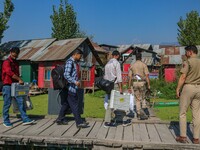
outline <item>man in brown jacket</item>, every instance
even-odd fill
[[[197,56],[198,52],[197,46],[192,45],[190,46],[185,47],[185,54],[187,58],[187,60],[183,62],[183,63],[182,67],[180,71],[181,73],[176,91],[177,98],[180,98],[179,105],[179,116],[180,136],[176,137],[176,141],[183,143],[187,143],[186,132],[187,128],[186,119],[186,114],[189,106],[191,107],[192,113],[193,131],[193,143],[195,144],[199,144],[200,120],[200,68],[199,70],[200,64],[200,60]]]

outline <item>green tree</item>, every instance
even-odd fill
[[[63,3],[63,2],[64,1],[60,0],[60,5],[58,10],[57,11],[55,6],[53,6],[53,15],[50,16],[53,25],[52,30],[52,36],[53,38],[57,38],[59,40],[71,38],[86,37],[86,35],[85,33],[80,31],[79,26],[79,25],[76,20],[76,12],[74,12],[73,6],[70,4],[69,4],[67,0]]]
[[[5,30],[9,28],[9,26],[7,24],[12,13],[14,9],[14,6],[11,0],[5,0],[4,5],[4,12],[0,12],[0,44],[3,37],[4,37],[3,34]]]
[[[179,28],[178,31],[178,37],[177,37],[179,44],[183,46],[190,45],[200,45],[200,19],[199,15],[197,11],[191,11],[191,12],[186,14],[187,19],[186,17],[185,21],[181,16],[179,22],[177,24]]]

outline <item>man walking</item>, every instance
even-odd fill
[[[76,49],[73,53],[72,55],[66,62],[64,76],[68,83],[68,89],[64,91],[68,91],[68,95],[65,99],[66,101],[62,103],[62,107],[59,114],[57,121],[57,124],[67,124],[67,122],[64,118],[67,110],[70,108],[74,116],[77,128],[84,128],[88,127],[88,123],[82,121],[79,110],[78,99],[78,94],[77,92],[80,85],[80,82],[78,78],[78,67],[77,69],[78,63],[76,62],[80,61],[81,57],[82,57],[83,53],[80,49]],[[64,99],[63,97],[62,99]]]
[[[144,120],[142,119],[148,119],[148,117],[145,113],[144,110],[147,109],[145,95],[147,88],[146,90],[146,85],[147,83],[147,87],[150,91],[150,86],[149,73],[147,65],[141,61],[142,56],[141,53],[136,53],[136,61],[135,63],[131,65],[129,73],[129,91],[130,93],[134,93],[136,100],[136,110],[138,119]],[[132,90],[133,87],[133,92]]]
[[[20,52],[20,49],[16,47],[14,47],[10,49],[10,56],[3,62],[2,69],[2,74],[3,88],[2,90],[4,102],[3,109],[3,125],[6,127],[11,127],[13,126],[9,119],[9,109],[11,105],[11,84],[15,82],[19,82],[17,83],[22,84],[24,83],[22,79],[19,76],[19,65],[16,59],[17,59]],[[20,112],[23,123],[23,125],[26,125],[34,123],[34,120],[29,119],[29,118],[26,113],[26,110],[24,105],[23,98],[18,96],[19,97],[13,97],[16,101]]]
[[[200,62],[200,58],[199,60],[197,56],[198,52],[197,46],[192,45],[190,46],[185,47],[185,54],[187,58],[187,60],[183,62],[183,63],[182,67],[180,71],[181,73],[176,90],[176,95],[178,99],[179,97],[179,117],[180,135],[176,139],[177,142],[186,143],[187,141],[186,134],[187,128],[186,119],[186,115],[189,105],[191,108],[192,112],[193,132],[193,143],[195,144],[199,144],[200,124],[200,68],[199,70]]]
[[[120,53],[117,51],[113,51],[112,54],[112,60],[111,58],[107,64],[106,64],[105,68],[105,72],[104,79],[115,82],[117,84],[118,84],[119,89],[120,93],[123,93],[122,88],[122,80],[121,67],[119,61],[118,61],[120,57]],[[109,105],[110,93],[107,93],[105,96],[104,102],[104,106],[106,110],[105,119],[104,127],[116,126],[115,125],[115,123],[111,122],[112,118],[112,113],[114,113],[112,109],[108,107],[110,106]],[[119,114],[123,117],[123,126],[126,126],[131,124],[127,119],[125,116],[126,116],[126,112],[124,111],[120,111],[116,110],[115,112]],[[116,88],[115,86],[114,88]]]

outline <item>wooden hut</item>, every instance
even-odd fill
[[[105,67],[106,62],[107,64],[108,59],[109,51],[105,50],[104,48],[99,46],[97,43],[91,42],[94,48],[102,62]]]
[[[42,54],[45,49],[46,48],[54,41],[57,39],[32,39],[34,40],[29,40],[13,41],[7,42],[1,45],[0,48],[2,55],[1,60],[2,60],[6,59],[9,55],[9,52],[10,48],[15,47],[19,47],[20,49],[20,53],[18,58],[20,67],[20,76],[25,82],[29,82],[29,83],[33,81],[33,79],[36,79],[37,81],[38,71],[38,65],[39,64],[35,63],[35,59],[40,55]]]
[[[160,68],[162,65],[163,70],[162,70],[165,81],[169,82],[173,82],[177,80],[177,76],[176,74],[177,70],[177,66],[181,65],[185,56],[185,51],[184,47],[175,46],[165,45],[159,45],[159,47],[156,47],[158,48],[153,50],[158,54],[160,58],[160,62],[159,64]]]
[[[91,89],[94,87],[95,73],[96,65],[103,65],[100,59],[95,51],[93,46],[88,38],[74,38],[76,39],[71,39],[56,41],[54,42],[47,48],[45,50],[36,60],[38,63],[38,87],[41,88],[52,88],[51,70],[58,64],[64,64],[66,60],[72,56],[73,51],[79,48],[84,52],[83,57],[81,61],[80,62],[79,74],[82,82],[81,83],[83,88],[87,89]]]
[[[122,71],[123,84],[127,84],[128,82],[128,72],[131,64],[135,62],[136,61],[135,54],[138,53],[142,53],[142,61],[149,67],[153,66],[153,61],[155,53],[156,54],[151,48],[151,46],[145,45],[146,46],[136,45],[120,45],[118,49],[119,53],[120,52],[122,56],[121,58],[122,66],[123,73]],[[139,46],[141,47],[136,47]],[[148,49],[145,49],[146,48]]]

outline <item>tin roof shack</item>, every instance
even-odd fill
[[[177,71],[177,66],[181,65],[185,56],[185,51],[184,47],[172,46],[159,46],[159,49],[154,49],[154,53],[155,51],[157,54],[159,58],[160,56],[160,63],[158,65],[163,68],[162,73],[164,75],[165,81],[169,82],[173,82],[176,81],[177,77],[176,73]]]
[[[4,43],[0,45],[0,68],[2,65],[3,60],[4,60],[8,57],[9,53],[9,50],[13,47],[19,47],[20,48],[27,43],[28,42],[26,42],[22,40],[23,41],[12,41]],[[0,70],[1,71],[1,67]],[[1,73],[0,74],[1,76]]]
[[[103,76],[103,69],[107,62],[108,62],[109,56],[109,52],[105,50],[96,43],[92,42],[92,44],[94,48],[97,53],[103,64],[104,65],[99,66],[101,65],[96,66],[96,72],[95,76],[98,77]]]
[[[123,72],[122,76],[123,78],[123,82],[125,85],[128,81],[128,72],[131,64],[135,62],[136,61],[135,54],[138,53],[142,53],[142,61],[147,64],[151,71],[151,68],[154,64],[154,58],[156,54],[157,53],[153,52],[152,47],[150,44],[144,44],[142,45],[123,45],[119,46],[118,52],[119,51],[122,55],[122,67]],[[141,47],[136,47],[139,46]],[[146,48],[148,49],[143,49]]]
[[[103,64],[103,66],[105,66],[108,60],[108,58],[109,52],[101,47],[96,43],[92,42],[92,44],[94,48],[97,53]]]
[[[106,51],[111,52],[115,50],[117,50],[118,46],[111,45],[105,44],[100,44],[99,46],[106,50]]]
[[[118,52],[119,51],[122,55],[122,60],[123,64],[130,64],[135,62],[136,61],[135,58],[135,54],[138,53],[142,53],[142,61],[148,65],[149,66],[155,65],[154,64],[154,58],[156,54],[156,52],[153,52],[152,46],[149,44],[136,44],[132,45],[123,45],[119,46]],[[123,68],[123,71],[129,71],[126,69],[130,69],[128,68]]]
[[[39,56],[36,60],[39,64],[38,75],[38,86],[41,88],[51,88],[53,87],[52,83],[51,74],[51,70],[58,64],[64,64],[67,59],[72,55],[73,51],[79,48],[84,51],[83,52],[83,57],[79,64],[80,64],[79,73],[82,82],[82,87],[87,89],[88,88],[93,88],[95,77],[95,71],[96,65],[103,65],[100,59],[95,51],[93,46],[88,38],[74,38],[76,39],[71,39],[56,41],[47,48],[44,52],[44,53]]]
[[[111,45],[105,44],[100,44],[99,46],[101,47],[108,52],[107,61],[111,59],[112,57],[112,52],[116,50],[118,50],[118,46]]]
[[[38,63],[35,63],[35,59],[43,53],[46,47],[48,47],[52,42],[56,40],[57,39],[37,39],[33,40],[26,40],[16,41],[12,41],[2,44],[0,48],[3,52],[4,55],[3,56],[1,59],[3,60],[7,58],[9,56],[9,52],[10,48],[15,47],[19,47],[20,49],[20,53],[18,58],[20,66],[20,74],[23,81],[31,83],[29,82],[32,82],[34,78],[35,79],[37,80],[38,76]]]

